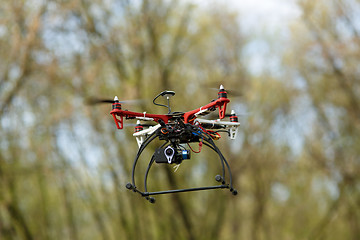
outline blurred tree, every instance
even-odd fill
[[[181,105],[174,102],[174,108],[187,106],[187,110],[199,106],[189,99],[195,98],[204,103],[209,100],[198,95],[194,79],[212,75],[209,68],[200,74],[197,70],[199,59],[215,59],[202,45],[226,51],[219,47],[227,38],[210,39],[215,33],[222,35],[222,26],[212,24],[222,17],[226,17],[226,13],[219,14],[215,9],[195,12],[196,6],[175,1],[160,1],[152,2],[143,0],[135,4],[125,1],[91,1],[55,2],[17,1],[2,5],[7,15],[2,22],[1,51],[2,66],[1,93],[1,184],[1,218],[0,235],[5,238],[50,239],[117,238],[122,235],[130,239],[155,238],[196,239],[214,237],[219,233],[214,229],[206,236],[196,223],[207,215],[206,208],[214,212],[213,218],[200,224],[207,229],[215,223],[220,226],[225,223],[221,221],[224,210],[221,201],[211,198],[215,193],[209,193],[209,201],[197,195],[191,200],[177,194],[161,205],[150,208],[137,196],[125,193],[122,187],[129,176],[133,153],[127,149],[136,149],[136,143],[127,141],[131,133],[115,132],[113,124],[108,116],[108,109],[85,107],[82,101],[90,96],[102,96],[115,95],[114,88],[121,90],[121,98],[130,99],[153,96],[157,92],[164,89],[174,89],[187,95]],[[172,172],[166,171],[165,177],[170,183],[167,187],[178,185],[185,176],[174,176]],[[222,24],[236,25],[236,17],[222,18]],[[188,173],[188,182],[192,184],[199,177]],[[123,144],[119,146],[109,146],[110,142],[119,141]],[[232,42],[241,48],[240,42],[235,37]],[[140,108],[154,109],[144,104]],[[41,206],[40,211],[35,206]]]
[[[328,209],[320,212],[323,216],[311,229],[308,235],[309,239],[336,239],[340,238],[357,239],[360,233],[360,212],[357,206],[359,202],[359,140],[360,109],[359,100],[360,81],[357,73],[360,54],[359,43],[359,29],[356,23],[359,10],[359,3],[355,1],[337,1],[299,1],[303,13],[302,18],[302,23],[294,26],[292,50],[288,52],[286,64],[293,71],[295,80],[300,83],[301,97],[300,101],[309,106],[307,116],[311,115],[315,118],[307,132],[304,147],[305,160],[311,162],[311,167],[316,167],[316,171],[311,175],[313,187],[318,191],[321,185],[328,185],[329,197],[325,199],[323,193],[316,195],[320,204]]]
[[[268,68],[255,76],[250,75],[243,51],[253,36],[241,32],[238,15],[226,6],[216,3],[200,7],[190,2],[161,0],[151,1],[100,0],[52,1],[18,0],[1,2],[0,43],[0,239],[264,239],[355,239],[360,235],[359,152],[359,123],[360,119],[358,66],[359,52],[359,27],[357,23],[359,3],[355,1],[316,1],[304,0],[297,2],[302,12],[301,18],[291,24],[290,41],[278,41],[277,37],[264,38],[269,45],[269,62],[282,59],[277,70]],[[158,197],[157,204],[151,205],[138,196],[127,191],[123,186],[130,178],[129,174],[137,146],[129,128],[117,132],[109,114],[109,106],[90,107],[84,104],[92,96],[106,97],[118,95],[122,99],[147,99],[138,105],[123,105],[139,111],[156,112],[166,111],[147,104],[159,92],[166,89],[177,91],[171,106],[174,111],[187,111],[206,103],[217,95],[209,88],[217,88],[221,83],[242,97],[231,97],[231,107],[240,112],[251,112],[246,116],[240,116],[241,127],[237,141],[223,141],[218,143],[232,168],[239,194],[235,199],[228,192],[214,191]],[[158,189],[211,184],[218,169],[217,160],[210,151],[205,149],[175,173],[165,166],[156,166],[152,170],[149,181],[151,188]],[[151,146],[139,163],[145,166],[156,146]]]

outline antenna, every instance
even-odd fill
[[[170,97],[175,95],[175,92],[174,91],[170,91],[166,90],[164,91],[159,94],[153,99],[153,103],[156,105],[164,107],[167,107],[168,109],[168,114],[172,113],[171,112],[170,103]],[[167,105],[160,104],[155,102],[155,100],[159,97],[161,96],[165,97],[167,101]]]

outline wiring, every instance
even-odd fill
[[[216,132],[214,133],[224,132],[228,134],[229,137],[230,135],[230,131],[228,130],[218,130],[213,132]]]
[[[153,104],[155,104],[155,105],[168,108],[168,114],[172,113],[171,112],[170,103],[170,96],[174,96],[175,94],[175,92],[171,91],[164,91],[160,93],[153,99]],[[157,98],[161,97],[159,96],[163,96],[166,97],[167,103],[167,105],[161,104],[155,102]]]
[[[199,128],[205,133],[209,135],[212,139],[217,140],[221,138],[221,136],[218,132],[218,131],[207,130],[202,127],[203,126],[198,125]]]
[[[191,147],[189,143],[187,143],[188,147],[192,150],[192,152],[196,153],[200,153],[202,148],[203,143],[202,138],[201,138],[199,142],[199,149],[200,150],[196,151]]]

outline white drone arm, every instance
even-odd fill
[[[204,123],[211,124],[214,126],[222,126],[225,128],[230,130],[230,139],[235,139],[237,135],[238,128],[240,124],[239,122],[221,121],[220,119],[214,120],[212,120],[202,119],[199,118],[194,121],[201,123],[199,124]]]
[[[146,136],[151,134],[157,130],[161,125],[159,124],[155,125],[148,128],[134,133],[133,136],[135,136],[137,141],[138,146],[140,149],[140,147],[145,139],[146,139]]]

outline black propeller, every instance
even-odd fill
[[[86,100],[86,104],[89,105],[93,105],[105,103],[115,103],[115,100],[111,99],[92,98],[90,98]],[[137,104],[138,104],[144,101],[143,100],[138,99],[134,100],[129,100],[117,101],[120,103]]]
[[[140,123],[141,124],[133,123],[128,123],[123,125],[125,126],[123,127],[135,127],[141,125],[139,126],[147,127],[151,127],[156,125],[154,124]]]

